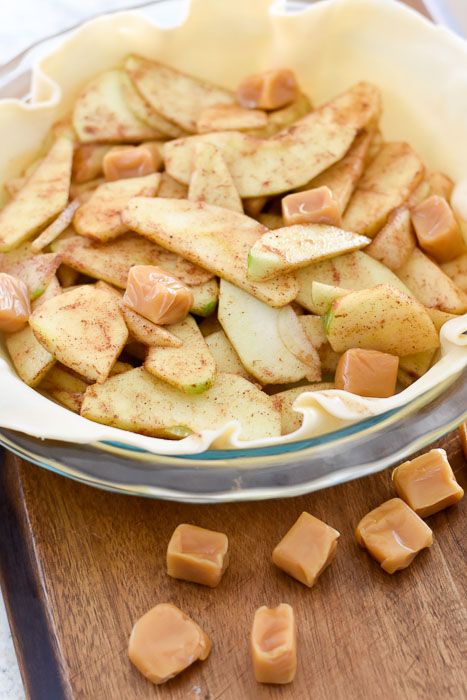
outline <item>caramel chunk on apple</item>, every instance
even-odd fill
[[[197,660],[205,660],[208,656],[212,646],[211,641],[205,632],[187,615],[174,605],[165,603],[157,605],[141,617],[135,624],[130,636],[128,652],[130,660],[146,678],[155,684],[161,684],[169,680],[187,668]]]
[[[10,333],[18,331],[26,326],[31,311],[28,288],[25,283],[10,274],[4,273],[0,273],[0,331]]]
[[[170,540],[167,551],[167,572],[171,577],[212,587],[217,587],[228,565],[228,537],[223,533],[214,531],[188,524],[180,524],[175,530]]]
[[[185,319],[193,303],[193,294],[190,288],[157,266],[145,265],[136,265],[131,267],[128,276],[126,290],[122,300],[124,304],[157,325],[165,325],[178,323]]]
[[[237,100],[242,107],[250,109],[256,109],[273,110],[281,108],[291,103],[298,98],[299,92],[299,88],[293,72],[288,69],[277,69],[249,76],[238,86],[236,94]]]
[[[402,464],[395,469],[392,474],[393,483],[397,493],[420,517],[427,517],[461,500],[464,494],[463,490],[457,482],[444,449],[433,449],[428,452]]]
[[[112,181],[145,176],[155,172],[161,167],[162,160],[157,150],[149,146],[143,145],[138,146],[119,146],[111,148],[106,154],[103,159],[103,170],[106,181]]]
[[[292,527],[274,549],[272,556],[273,563],[288,574],[308,587],[312,587],[320,575],[331,562],[335,554],[340,533],[322,521],[307,512],[303,512]]]
[[[391,396],[395,393],[399,360],[397,356],[373,350],[354,348],[346,351],[340,358],[336,369],[335,380],[335,388],[365,397],[386,398]]]
[[[286,226],[297,224],[315,223],[316,224],[326,224],[338,227],[341,227],[341,213],[337,202],[334,198],[330,188],[325,186],[315,188],[295,193],[285,196],[282,200],[282,213],[284,222]]]
[[[289,604],[280,604],[275,608],[261,607],[256,610],[250,639],[253,667],[256,680],[261,683],[284,684],[292,682],[295,676],[297,665],[297,650],[296,627],[293,609]]]
[[[462,254],[465,249],[464,240],[459,226],[450,207],[445,198],[434,194],[418,204],[411,212],[412,222],[421,248],[438,262],[442,263],[450,261]]]
[[[423,549],[432,546],[432,531],[420,517],[400,498],[393,498],[382,504],[363,517],[357,526],[355,534],[358,544],[363,548],[367,549],[371,556],[377,561],[386,572],[392,574],[409,566],[417,554]]]

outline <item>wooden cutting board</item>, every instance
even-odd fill
[[[133,700],[157,698],[227,700],[262,698],[333,700],[459,699],[467,695],[467,678],[463,669],[467,615],[465,604],[465,553],[467,500],[427,520],[434,531],[434,546],[419,555],[409,569],[390,577],[356,545],[352,532],[362,515],[393,495],[389,471],[300,498],[264,502],[207,506],[175,504],[101,492],[47,472],[9,455],[0,468],[0,566],[2,582],[25,686],[32,700],[86,699]],[[211,657],[162,687],[153,687],[130,664],[127,657],[128,638],[133,622],[157,602],[174,602],[199,622],[214,641]],[[255,608],[263,604],[273,606],[286,601],[294,607],[299,631],[299,666],[295,683],[284,687],[260,686],[254,681],[249,659],[248,636]],[[219,587],[214,590],[170,579],[165,572],[165,549],[173,529],[182,521],[228,532],[232,562]],[[311,591],[276,569],[270,561],[272,548],[304,509],[341,531],[336,558]],[[467,467],[456,432],[442,441],[460,483],[467,491]]]

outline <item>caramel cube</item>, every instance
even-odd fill
[[[193,582],[211,587],[217,587],[228,565],[228,538],[224,533],[213,531],[188,524],[180,524],[175,530],[168,545],[167,554],[167,570],[169,575],[174,578]]]
[[[130,660],[146,678],[155,684],[160,684],[166,682],[198,660],[205,660],[209,655],[212,646],[211,641],[204,631],[188,616],[175,606],[171,604],[159,604],[150,610],[136,622],[130,636],[128,652]]]
[[[319,576],[331,562],[336,552],[337,542],[340,533],[325,523],[304,511],[292,527],[274,549],[272,556],[273,563],[281,569],[308,587],[312,587]]]
[[[318,224],[326,224],[339,227],[341,226],[341,214],[337,203],[329,187],[324,186],[291,194],[282,198],[282,213],[285,226],[300,224],[313,223]]]
[[[160,156],[152,147],[142,146],[119,146],[111,148],[103,158],[102,165],[105,178],[108,181],[146,176],[157,171],[161,164],[162,160]]]
[[[444,197],[437,195],[432,195],[417,205],[412,211],[412,222],[421,248],[437,261],[441,263],[450,261],[462,254],[465,248],[464,241],[460,228],[449,205]]]
[[[0,275],[0,331],[9,333],[19,331],[27,325],[31,309],[28,289],[25,283],[21,280],[9,274],[1,272]]]
[[[466,460],[467,458],[467,422],[465,422],[459,426],[459,433],[462,447]]]
[[[391,574],[408,566],[422,549],[432,545],[432,531],[416,513],[402,500],[398,498],[393,498],[379,506],[363,517],[356,529],[355,534],[358,543],[362,548],[366,548],[373,558],[377,560],[385,571]]]
[[[293,609],[289,604],[281,604],[274,608],[263,606],[256,610],[250,639],[253,667],[256,680],[261,683],[286,684],[292,682],[295,676],[297,664],[297,653],[296,628]]]
[[[340,357],[335,374],[335,388],[347,391],[351,393],[365,397],[385,398],[392,396],[395,392],[399,362],[399,357],[378,351],[354,348],[348,350]]]
[[[169,325],[177,323],[185,319],[188,314],[193,303],[193,294],[190,288],[185,285],[179,280],[157,266],[145,265],[134,265],[129,271],[125,293],[123,299],[124,304],[157,325]]]
[[[463,490],[457,482],[447,458],[445,450],[441,449],[435,449],[402,464],[393,471],[392,477],[396,493],[421,517],[426,517],[460,501],[464,494]]]
[[[299,90],[296,79],[292,71],[287,69],[281,69],[277,70],[273,70],[247,77],[238,87],[236,94],[238,103],[243,107],[250,109],[254,109],[275,110],[286,106],[298,98]]]

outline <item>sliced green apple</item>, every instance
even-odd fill
[[[150,347],[144,365],[148,372],[186,393],[195,394],[204,392],[213,384],[216,373],[216,367],[215,362],[193,317],[188,316],[184,321],[167,326],[167,330],[182,341],[182,346],[178,348],[172,347]]]
[[[17,372],[21,379],[27,384],[32,387],[38,386],[46,374],[54,365],[55,359],[36,338],[30,325],[21,330],[6,336],[6,345],[12,361]]]
[[[248,256],[248,274],[251,280],[266,280],[320,261],[357,250],[366,246],[371,242],[369,238],[352,233],[333,226],[322,224],[298,224],[284,227],[264,234],[252,247]]]
[[[200,143],[195,150],[195,155],[188,193],[188,200],[195,202],[203,202],[235,211],[243,213],[243,208],[241,200],[230,173],[220,150],[208,143]]]
[[[218,372],[225,372],[249,378],[249,374],[243,366],[239,357],[233,346],[230,342],[223,330],[218,330],[208,335],[205,339],[207,345],[215,361]]]
[[[376,350],[400,356],[409,355],[435,349],[439,346],[439,339],[434,325],[424,307],[413,297],[388,284],[383,284],[372,288],[352,292],[333,302],[330,310],[325,316],[325,331],[332,348],[337,352],[343,352],[352,348],[360,348]]]
[[[272,399],[246,379],[232,374],[219,374],[214,385],[202,394],[188,395],[153,376],[143,368],[138,368],[107,380],[104,384],[96,384],[87,388],[81,410],[82,416],[104,424],[157,437],[180,438],[206,429],[217,430],[230,421],[238,420],[241,426],[239,437],[244,441],[280,435],[280,414],[274,407]]]

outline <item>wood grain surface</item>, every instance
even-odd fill
[[[3,584],[28,695],[35,700],[87,699],[134,700],[153,698],[231,700],[271,698],[331,700],[371,698],[384,700],[464,698],[467,694],[465,667],[465,535],[466,501],[427,520],[434,531],[434,547],[421,553],[407,570],[390,577],[354,542],[353,531],[361,516],[393,495],[389,471],[300,498],[254,503],[196,506],[134,498],[97,491],[29,465],[9,455],[0,471],[0,553]],[[133,668],[127,657],[128,638],[133,622],[157,602],[173,602],[193,617],[214,640],[211,656],[164,686],[154,687]],[[255,682],[249,660],[248,637],[255,608],[264,604],[271,606],[288,601],[295,609],[299,633],[299,668],[293,685],[283,687],[261,686]],[[173,529],[182,521],[227,532],[230,541],[231,563],[219,587],[215,590],[170,579],[165,571],[165,550]],[[304,509],[341,531],[336,558],[311,591],[275,568],[270,560],[273,547]],[[443,441],[460,484],[467,489],[467,469],[456,433]]]

